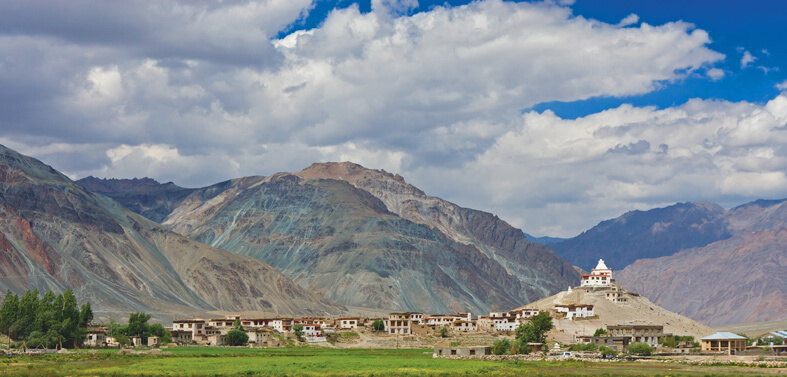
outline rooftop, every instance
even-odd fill
[[[701,340],[733,340],[731,339],[738,340],[745,340],[746,338],[742,336],[729,332],[718,332],[711,335],[701,338]]]

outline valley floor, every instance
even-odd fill
[[[118,350],[103,350],[94,355],[85,351],[39,356],[0,356],[0,374],[7,376],[114,376],[118,375],[175,376],[233,376],[237,375],[284,376],[452,376],[456,375],[513,376],[567,376],[571,375],[606,376],[688,376],[787,375],[787,368],[761,368],[714,365],[687,365],[674,363],[614,362],[556,361],[506,361],[433,359],[430,349],[338,349],[322,347],[302,347],[267,349],[193,347],[171,348],[172,355],[118,355]]]

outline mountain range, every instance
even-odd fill
[[[87,191],[51,167],[0,145],[0,289],[21,293],[28,289],[63,291],[70,287],[80,301],[89,300],[98,318],[121,318],[135,311],[144,311],[164,319],[216,310],[253,310],[289,314],[339,314],[347,309],[300,287],[271,266],[257,260],[232,253],[187,239],[146,218],[131,211],[108,197]]]
[[[600,257],[613,269],[615,278],[627,288],[640,293],[661,306],[710,325],[782,320],[787,319],[787,239],[787,200],[758,200],[728,210],[709,202],[692,202],[644,211],[632,211],[617,218],[605,221],[574,238],[547,244],[570,262],[589,270]]]
[[[528,241],[522,232],[489,213],[468,209],[426,194],[408,183],[400,176],[350,163],[318,163],[299,172],[240,178],[199,189],[174,189],[169,185],[152,185],[146,180],[101,180],[90,177],[77,182],[90,189],[100,188],[102,193],[139,212],[163,216],[162,225],[193,240],[260,260],[273,266],[302,286],[342,305],[397,310],[416,310],[434,313],[464,311],[483,313],[495,308],[510,308],[548,296],[579,282],[579,273],[547,247]]]

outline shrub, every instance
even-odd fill
[[[600,352],[604,355],[612,355],[616,357],[617,357],[618,353],[616,350],[610,347],[605,346],[601,346],[598,350]]]
[[[642,355],[646,356],[650,356],[653,350],[653,348],[649,345],[645,343],[633,343],[628,346],[628,352],[632,354]]]
[[[578,343],[570,346],[568,351],[585,351],[590,352],[595,351],[599,348],[598,347],[597,345],[593,343],[589,343],[585,344]]]
[[[227,333],[226,337],[226,341],[228,345],[233,346],[243,346],[247,344],[249,338],[247,334],[242,330],[235,328]]]
[[[602,328],[597,328],[599,329],[596,329],[593,336],[600,336],[608,333],[606,329]]]
[[[508,354],[511,348],[511,343],[509,339],[505,338],[498,340],[494,342],[492,349],[492,353],[495,355],[501,355]]]
[[[372,327],[375,331],[381,331],[385,330],[385,324],[383,320],[382,319],[378,319],[373,322]]]

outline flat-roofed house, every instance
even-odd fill
[[[107,328],[92,328],[88,329],[86,337],[84,344],[91,347],[102,347],[107,345]]]
[[[206,321],[202,319],[184,319],[180,320],[176,319],[177,320],[173,320],[173,331],[186,331],[191,332],[191,339],[194,340],[203,335],[204,335],[204,330],[206,325]]]
[[[452,323],[451,330],[459,332],[474,332],[478,331],[477,323],[473,320],[457,320]]]
[[[360,326],[361,323],[360,318],[354,317],[339,317],[336,322],[339,329],[355,329]]]
[[[565,313],[567,319],[572,320],[576,318],[586,318],[594,316],[594,305],[555,305],[555,310],[560,313]]]
[[[718,332],[711,335],[701,338],[701,346],[703,351],[718,352],[726,352],[729,354],[734,354],[745,350],[747,345],[747,340],[745,337],[729,332]]]
[[[386,327],[388,330],[388,334],[394,335],[395,334],[408,335],[412,334],[411,324],[415,323],[419,324],[423,321],[424,317],[423,313],[411,312],[404,312],[400,313],[389,313],[389,317],[386,323]]]
[[[672,336],[672,334],[666,334],[663,332],[664,326],[660,325],[649,325],[627,324],[625,325],[619,325],[607,326],[608,335],[612,337],[622,336],[630,338],[630,343],[646,343],[654,347],[661,343],[665,337]]]

